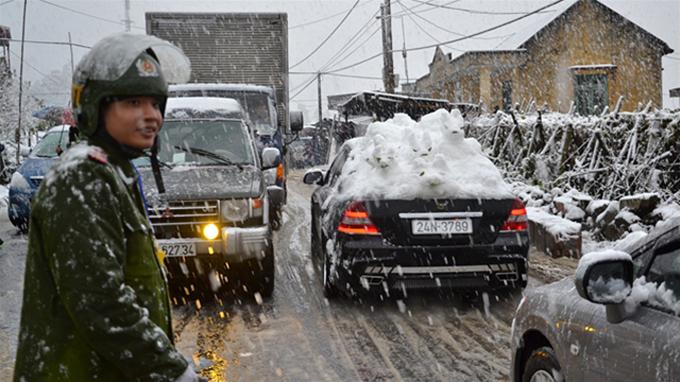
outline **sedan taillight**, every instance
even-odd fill
[[[508,217],[501,227],[501,231],[523,231],[527,230],[528,226],[528,222],[526,209],[524,205],[520,199],[516,198],[513,203]]]
[[[380,233],[377,227],[372,223],[366,210],[361,202],[355,202],[350,203],[346,208],[341,219],[340,223],[337,228],[338,231],[346,234],[357,235],[379,235]]]

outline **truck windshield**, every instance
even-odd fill
[[[247,113],[248,117],[258,134],[265,135],[273,135],[277,129],[277,123],[274,103],[267,93],[257,91],[227,90],[219,89],[221,90],[190,90],[186,91],[172,92],[171,96],[176,97],[196,96],[215,97],[224,97],[236,99]]]
[[[159,134],[160,149],[159,154],[159,160],[169,164],[193,163],[211,165],[219,164],[223,165],[228,164],[256,164],[246,126],[239,121],[235,120],[166,120]]]
[[[47,134],[38,142],[33,150],[30,155],[35,157],[48,158],[53,158],[58,156],[57,151],[57,147],[59,143],[64,151],[67,147],[69,136],[68,128],[62,132],[57,131],[51,132]]]

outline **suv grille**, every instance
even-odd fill
[[[217,223],[219,220],[219,204],[217,200],[209,200],[205,201],[170,201],[167,210],[153,209],[148,210],[149,218],[155,230],[156,237],[160,239],[177,238],[197,238],[201,236],[201,228],[204,224],[211,223]]]

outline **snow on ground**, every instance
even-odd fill
[[[369,125],[365,136],[349,141],[352,150],[345,164],[336,189],[343,199],[360,199],[368,197],[383,199],[404,199],[450,197],[454,198],[491,199],[513,198],[512,190],[493,163],[482,153],[481,146],[475,139],[465,138],[463,130],[464,122],[457,108],[449,112],[442,109],[422,117],[417,123],[405,114],[396,114],[394,118]]]
[[[0,208],[5,207],[7,207],[9,200],[9,191],[8,187],[4,185],[0,185]],[[4,209],[5,213],[6,215],[6,209],[5,211]]]

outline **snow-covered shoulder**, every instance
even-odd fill
[[[99,149],[84,142],[82,142],[65,151],[46,174],[44,181],[48,186],[54,182],[59,176],[78,166],[80,164],[87,160],[92,150],[97,150]]]
[[[394,118],[383,122],[375,122],[368,126],[366,135],[351,142],[351,151],[341,173],[336,190],[342,198],[351,199],[377,198],[382,199],[447,198],[474,199],[498,199],[513,198],[512,189],[504,180],[500,172],[482,152],[480,145],[475,139],[465,138],[463,129],[464,121],[458,110],[448,111],[441,109],[422,117],[418,123],[405,114],[396,114]]]

